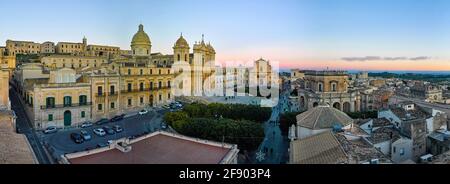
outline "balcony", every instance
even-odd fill
[[[153,88],[149,88],[139,89],[125,90],[121,90],[121,93],[133,93],[146,92],[151,91],[164,90],[172,88],[168,86],[163,86],[160,88],[155,87]]]
[[[87,102],[85,103],[73,103],[69,105],[63,104],[51,105],[47,106],[46,105],[44,106],[39,107],[42,109],[47,109],[64,108],[74,107],[91,106],[92,104],[92,102]]]
[[[98,97],[113,96],[117,96],[119,92],[117,91],[113,92],[105,93],[95,93],[95,96]]]

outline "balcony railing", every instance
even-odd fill
[[[133,93],[144,92],[151,91],[160,90],[169,89],[172,87],[167,86],[163,86],[160,88],[156,87],[150,88],[139,89],[125,90],[121,90],[121,93]]]
[[[80,103],[64,104],[49,105],[47,106],[48,105],[41,106],[41,109],[46,109],[63,108],[74,107],[91,106],[92,104],[92,102],[88,102],[84,103]]]
[[[95,93],[95,96],[98,97],[113,96],[117,96],[118,95],[118,91],[114,91],[116,92],[101,93]]]

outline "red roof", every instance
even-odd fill
[[[117,149],[113,149],[102,152],[75,158],[69,159],[69,162],[73,164],[218,164],[228,153],[232,149],[228,148],[201,143],[163,134],[157,134],[152,136],[131,144],[131,151],[124,153]]]

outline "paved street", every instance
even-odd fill
[[[288,101],[289,89],[280,94],[279,101],[278,105],[272,108],[272,115],[270,119],[264,124],[265,130],[265,136],[264,140],[259,147],[258,150],[265,153],[264,160],[255,162],[257,163],[274,164],[284,163],[288,161],[287,156],[288,143],[287,137],[282,135],[281,130],[279,126],[279,122],[280,114],[287,110],[288,106]]]
[[[10,92],[10,98],[11,102],[12,110],[14,110],[17,116],[16,125],[19,130],[19,133],[21,133],[25,134],[35,154],[37,159],[40,164],[49,164],[53,163],[49,156],[44,149],[39,139],[35,133],[27,116],[20,101],[16,91],[15,91],[11,87]]]

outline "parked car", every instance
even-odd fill
[[[47,127],[44,131],[45,134],[48,134],[57,132],[57,128],[54,126],[51,126]]]
[[[83,138],[80,134],[76,133],[71,133],[70,136],[73,141],[78,144],[80,144],[84,142]]]
[[[144,115],[148,113],[148,111],[144,109],[140,111],[139,110],[139,115]]]
[[[120,115],[115,116],[109,121],[114,122],[119,121],[123,119],[124,119],[125,115],[126,114],[122,114]]]
[[[107,118],[103,118],[99,120],[94,124],[101,125],[109,122],[109,120]]]
[[[97,148],[107,147],[109,145],[106,143],[98,143],[97,146]]]
[[[106,134],[106,132],[101,128],[96,128],[98,129],[94,129],[93,131],[96,135],[101,136],[105,136]]]
[[[91,140],[91,135],[85,130],[81,130],[81,135],[85,141]]]
[[[170,107],[169,105],[163,105],[162,108],[167,109],[171,108]]]
[[[103,128],[106,133],[110,135],[111,135],[115,134],[114,130],[110,127],[108,126],[104,126]]]
[[[89,121],[85,121],[87,122],[83,122],[81,125],[81,128],[84,128],[89,127],[93,125],[93,123]]]
[[[123,131],[122,127],[121,127],[118,125],[114,125],[113,128],[114,131],[118,133]]]

